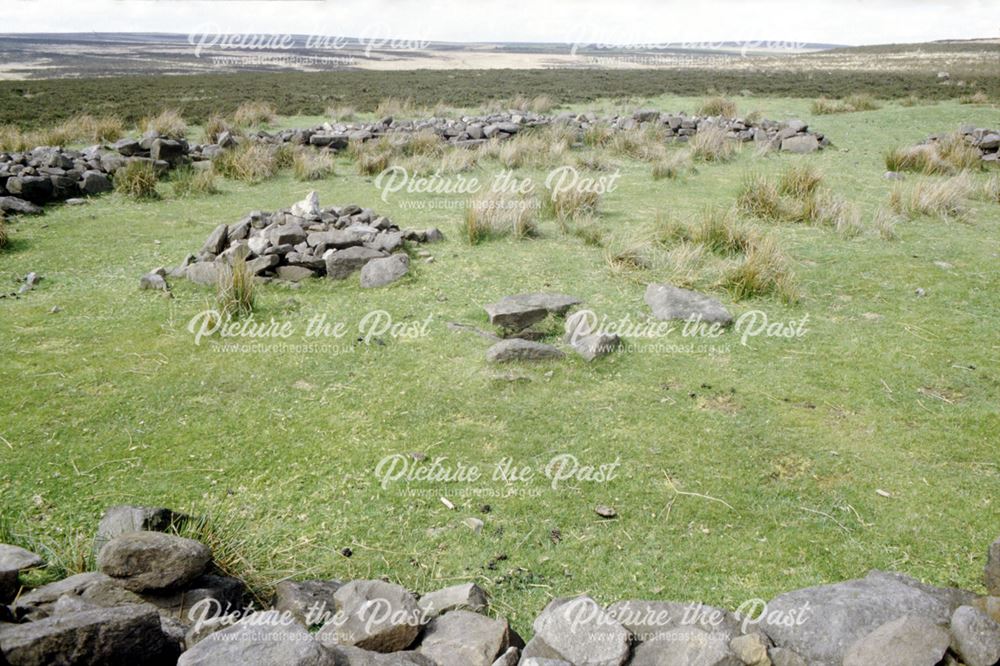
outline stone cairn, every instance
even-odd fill
[[[129,163],[135,161],[151,163],[161,175],[175,167],[190,162],[188,143],[184,140],[175,140],[163,137],[154,132],[148,132],[140,139],[123,139],[108,146],[94,145],[79,151],[55,147],[39,147],[24,153],[0,153],[0,212],[27,214],[42,213],[40,206],[57,201],[76,202],[80,197],[96,195],[112,190],[114,174]]]
[[[992,164],[1000,163],[1000,130],[995,130],[984,128],[980,128],[970,125],[964,125],[958,130],[966,142],[980,151],[983,161]],[[933,144],[938,142],[942,139],[942,135],[933,135],[923,142],[923,144]]]
[[[408,274],[410,258],[403,249],[407,243],[431,243],[443,240],[443,234],[435,228],[424,230],[401,229],[386,217],[377,215],[373,210],[354,205],[320,208],[317,192],[310,192],[305,199],[288,208],[273,212],[254,211],[233,225],[221,224],[212,231],[197,254],[189,254],[180,265],[171,271],[159,268],[141,278],[140,288],[168,290],[166,277],[183,277],[200,284],[216,284],[224,267],[243,259],[252,274],[262,282],[274,280],[296,283],[308,278],[324,276],[341,281],[360,271],[361,287],[384,287]]]
[[[223,666],[266,664],[273,666],[592,666],[596,664],[612,666],[911,666],[943,664],[993,666],[1000,662],[1000,538],[989,547],[985,569],[986,596],[952,588],[936,588],[899,573],[872,571],[864,578],[783,593],[768,602],[731,611],[698,603],[626,600],[605,606],[588,596],[553,599],[532,623],[532,638],[525,642],[496,611],[490,613],[487,593],[473,583],[459,584],[417,596],[402,587],[380,580],[313,580],[280,582],[267,608],[256,607],[241,580],[219,573],[207,545],[173,534],[189,519],[165,508],[117,506],[106,511],[98,526],[95,546],[98,571],[83,573],[32,589],[23,588],[19,573],[46,565],[40,556],[14,545],[0,545],[0,651],[0,663],[11,666],[40,666],[49,664]]]
[[[452,119],[436,118],[396,122],[391,116],[374,123],[336,124],[326,123],[312,128],[285,130],[274,134],[260,131],[241,138],[227,131],[220,133],[212,144],[190,144],[184,139],[174,140],[151,131],[138,138],[126,138],[107,145],[94,145],[79,151],[56,147],[39,147],[22,153],[0,153],[0,213],[37,214],[42,212],[41,206],[58,201],[77,202],[80,197],[100,194],[113,189],[114,173],[132,161],[150,162],[161,175],[180,165],[206,163],[245,140],[274,144],[308,145],[321,149],[334,151],[346,149],[352,141],[366,142],[385,136],[400,136],[431,131],[453,146],[475,147],[491,139],[508,139],[527,129],[555,125],[569,127],[581,134],[594,125],[603,124],[618,132],[648,127],[658,127],[669,140],[685,142],[700,130],[710,127],[721,127],[732,141],[765,143],[786,151],[802,153],[815,151],[830,144],[824,135],[810,131],[805,123],[794,119],[786,122],[690,116],[648,109],[635,111],[632,115],[600,118],[594,113],[548,115],[509,112]]]

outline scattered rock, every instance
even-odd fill
[[[815,152],[820,149],[820,143],[815,135],[797,135],[781,139],[780,147],[781,151],[803,154]]]
[[[769,651],[771,644],[770,639],[764,634],[760,632],[755,632],[735,637],[730,641],[729,646],[732,652],[747,666],[772,666]]]
[[[935,666],[943,657],[949,646],[950,639],[948,632],[927,618],[911,615],[907,615],[885,623],[850,646],[843,659],[843,666],[870,666],[874,664],[881,666]]]
[[[654,317],[660,320],[694,320],[710,324],[719,324],[727,327],[733,320],[732,316],[718,300],[693,291],[666,284],[648,284],[645,294],[645,301],[652,310]]]
[[[336,606],[334,595],[343,584],[339,581],[333,580],[310,580],[308,581],[283,581],[277,585],[273,602],[273,608],[280,611],[287,612],[306,627],[325,624],[336,612]]]
[[[146,273],[140,280],[140,290],[153,290],[168,291],[169,289],[168,285],[163,276],[155,273]]]
[[[535,635],[523,651],[523,656],[550,659],[561,659],[577,665],[618,666],[625,663],[629,655],[631,636],[629,632],[590,597],[582,596],[570,599],[554,599],[535,620],[533,624]]]
[[[932,588],[907,577],[874,571],[865,578],[788,592],[768,602],[768,614],[774,617],[796,617],[798,624],[793,626],[766,618],[759,625],[779,646],[792,649],[808,661],[840,663],[849,647],[882,625],[906,614],[921,617],[934,624],[947,625],[955,608],[969,599],[953,590]]]
[[[592,361],[598,358],[612,353],[621,347],[622,342],[619,336],[615,334],[599,333],[575,338],[571,346],[578,354],[588,361]]]
[[[551,345],[515,338],[510,338],[497,343],[487,350],[487,360],[492,363],[501,363],[515,361],[531,361],[563,358],[564,353]]]
[[[387,257],[375,259],[365,264],[361,270],[361,287],[366,288],[381,287],[392,283],[406,275],[409,269],[409,257],[401,253]]]
[[[743,666],[743,662],[734,654],[725,641],[712,634],[694,627],[669,629],[642,643],[636,649],[629,666]]]
[[[957,608],[952,616],[950,626],[953,639],[951,645],[967,666],[995,666],[1000,660],[1000,624],[978,609],[970,606],[962,606]]]
[[[40,556],[32,552],[20,547],[12,545],[0,544],[0,570],[8,570],[21,571],[45,566],[45,560]]]
[[[404,650],[413,643],[421,629],[419,608],[414,597],[400,586],[375,580],[350,582],[338,589],[334,596],[340,619],[329,622],[316,636],[324,645],[347,645],[382,653]]]
[[[596,513],[603,518],[611,519],[617,517],[617,512],[614,508],[607,506],[598,506],[594,509]]]
[[[530,293],[504,297],[496,303],[485,306],[491,324],[503,328],[516,331],[527,328],[543,319],[549,314],[560,316],[565,314],[569,308],[580,303],[580,300],[568,295],[556,293]]]
[[[256,664],[282,666],[333,666],[340,662],[335,662],[333,656],[298,622],[284,623],[279,611],[268,611],[248,616],[235,624],[224,629],[214,631],[183,654],[176,666],[228,666]]]
[[[160,618],[155,611],[134,605],[114,608],[104,608],[74,612],[22,624],[0,624],[0,651],[11,666],[49,666],[57,664],[72,664],[76,666],[117,666],[174,664],[178,655],[171,647],[161,629]]]
[[[115,579],[126,589],[137,592],[163,591],[178,588],[190,582],[203,573],[211,560],[211,551],[207,546],[196,541],[158,532],[133,532],[117,536],[104,545],[98,555],[98,566],[103,573]]]
[[[493,619],[476,613],[462,610],[454,610],[434,619],[427,625],[417,651],[431,659],[440,666],[491,666],[495,660],[510,647],[510,631],[506,621]]]
[[[418,601],[418,605],[425,618],[429,620],[448,612],[455,610],[465,610],[475,612],[481,612],[486,610],[488,606],[488,598],[485,591],[474,583],[466,583],[445,588],[423,595]]]

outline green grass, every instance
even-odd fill
[[[411,208],[403,202],[448,198],[400,194],[386,202],[345,156],[330,179],[297,183],[288,170],[257,185],[222,179],[218,196],[177,199],[163,182],[160,201],[137,202],[106,195],[79,207],[52,207],[42,219],[7,220],[12,242],[0,256],[0,277],[7,293],[30,270],[45,279],[22,299],[0,299],[0,493],[8,538],[55,548],[66,571],[78,565],[79,535],[92,535],[104,507],[122,502],[162,505],[210,518],[212,543],[237,544],[243,560],[226,549],[226,566],[262,588],[285,577],[390,578],[420,592],[471,579],[491,592],[494,608],[524,634],[549,597],[586,592],[605,602],[631,597],[697,600],[731,607],[785,590],[863,575],[869,568],[896,569],[931,582],[980,590],[986,547],[997,535],[997,433],[1000,428],[996,327],[1000,211],[995,201],[973,200],[962,223],[921,216],[895,225],[896,241],[886,243],[873,228],[852,239],[806,224],[767,227],[793,263],[801,300],[792,305],[772,296],[733,304],[724,287],[709,290],[739,314],[762,309],[773,322],[809,318],[804,339],[740,339],[730,332],[715,343],[728,349],[716,354],[655,351],[643,346],[588,364],[573,356],[559,362],[497,368],[484,362],[487,340],[445,327],[452,320],[489,328],[481,306],[509,293],[549,289],[578,295],[592,309],[613,318],[644,313],[644,282],[614,273],[603,261],[603,248],[559,231],[556,221],[542,220],[535,239],[502,238],[470,247],[460,236],[463,208]],[[406,281],[385,289],[360,290],[357,280],[305,282],[299,290],[267,285],[256,293],[255,317],[292,321],[300,333],[317,314],[354,327],[368,311],[384,309],[397,321],[417,323],[432,315],[427,337],[363,344],[350,335],[323,349],[224,353],[208,340],[195,347],[186,323],[214,301],[214,289],[171,279],[173,298],[138,290],[139,276],[159,265],[174,266],[221,222],[236,222],[249,210],[286,207],[316,188],[324,205],[358,202],[415,229],[438,225],[448,239],[429,248],[436,262],[413,261]],[[731,162],[706,164],[682,180],[653,180],[648,163],[614,156],[622,171],[618,189],[603,196],[597,225],[603,232],[641,237],[658,213],[688,220],[710,206],[732,206],[745,172],[776,178],[791,165],[810,163],[824,175],[823,186],[853,202],[870,221],[894,185],[882,178],[884,152],[965,123],[989,125],[990,110],[951,103],[812,118],[808,99],[753,99],[766,118],[801,117],[832,138],[837,147],[806,157],[743,151]],[[373,470],[384,455],[415,452],[489,470],[505,459],[539,470],[556,454],[572,453],[584,464],[622,463],[610,483],[572,482],[553,490],[539,477],[520,495],[489,479],[472,485],[500,496],[463,496],[464,483],[380,487]],[[692,109],[701,98],[649,99],[664,109]],[[597,504],[614,506],[620,517],[610,522],[594,515]],[[478,535],[461,523],[472,515],[486,522]],[[490,160],[471,173],[487,176],[499,167]],[[675,490],[719,498],[729,506]]]

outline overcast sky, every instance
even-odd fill
[[[158,0],[0,0],[0,32],[166,32],[189,33],[209,29],[225,33],[255,33],[392,37],[439,41],[554,41],[576,43],[617,44],[674,43],[731,40],[779,40],[849,44],[928,41],[949,38],[1000,37],[1000,0],[518,0]]]

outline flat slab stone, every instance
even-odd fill
[[[533,361],[564,358],[564,353],[554,346],[518,338],[513,338],[500,341],[488,349],[486,354],[488,362],[495,363],[501,363],[515,361]]]
[[[418,605],[426,618],[431,619],[449,611],[458,610],[466,610],[474,612],[484,611],[488,605],[487,593],[475,583],[466,583],[445,588],[423,595],[418,601]]]
[[[46,566],[45,560],[40,556],[23,548],[14,545],[0,544],[0,570],[16,570],[18,571]]]
[[[519,330],[527,327],[545,318],[548,314],[563,315],[573,306],[581,303],[580,299],[560,293],[547,293],[542,292],[514,295],[505,297],[495,303],[485,306],[491,324],[513,330]]]
[[[533,624],[535,635],[523,651],[523,658],[561,659],[577,666],[620,666],[627,661],[630,651],[631,634],[590,597],[581,596],[570,599],[561,598],[553,600],[535,620]]]
[[[177,662],[177,666],[234,666],[238,664],[269,664],[285,666],[335,666],[334,657],[298,622],[282,623],[280,611],[268,611],[249,616],[227,628],[215,631],[185,652]]]
[[[646,303],[652,310],[654,317],[660,320],[689,320],[694,319],[711,324],[716,323],[729,326],[733,320],[732,316],[718,300],[697,292],[677,287],[667,284],[653,284],[647,285],[644,299]]]

